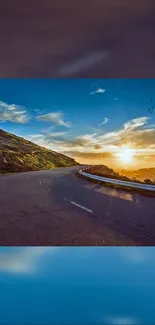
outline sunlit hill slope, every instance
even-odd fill
[[[4,131],[0,128],[0,172],[14,172],[40,170],[53,168],[58,167],[66,167],[73,166],[78,164],[75,160],[69,157],[51,150],[45,148],[31,142],[25,139],[9,133]]]

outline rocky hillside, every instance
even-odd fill
[[[79,164],[73,159],[64,155],[37,145],[23,138],[14,135],[4,131],[0,128],[0,172],[14,172],[40,170],[53,168],[58,167],[65,167],[77,165]]]

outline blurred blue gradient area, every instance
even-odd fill
[[[67,324],[72,325],[77,324],[81,325],[88,324],[120,324],[124,325],[131,324],[155,324],[155,314],[154,310],[155,302],[155,247],[63,247],[0,247],[0,324],[26,325],[27,324],[51,324],[62,325]]]

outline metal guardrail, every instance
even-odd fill
[[[79,171],[79,175],[80,174],[86,177],[97,180],[110,183],[118,185],[126,186],[127,187],[141,189],[150,191],[154,191],[155,193],[155,185],[144,184],[133,182],[124,181],[115,179],[108,178],[99,176],[86,173],[82,171]]]

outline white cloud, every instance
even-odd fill
[[[35,112],[40,112],[40,109],[34,109]]]
[[[49,136],[56,137],[54,138],[68,134],[68,132],[54,132],[49,134],[51,135]]]
[[[145,250],[145,248],[141,247],[122,247],[120,251],[123,258],[124,259],[129,263],[144,263],[152,257],[151,252],[149,250]]]
[[[119,98],[114,98],[114,101],[117,101],[118,99]]]
[[[96,143],[96,142],[95,138],[97,134],[96,133],[90,134],[86,134],[77,136],[74,138],[68,137],[70,138],[64,137],[66,136],[62,134],[58,135],[51,133],[44,134],[45,134],[28,135],[26,138],[31,141],[37,144],[52,150],[59,152],[66,152],[71,149],[74,151],[75,150],[82,150],[84,151],[91,150],[91,145]]]
[[[52,136],[50,137],[55,137],[56,138],[57,137],[66,135],[70,133],[70,131],[66,131],[60,132],[62,131],[58,132],[60,131],[54,132],[50,132],[56,128],[52,126],[52,127],[47,128],[45,129],[41,129],[41,134],[48,135]]]
[[[71,123],[69,122],[65,122],[64,119],[64,114],[61,112],[50,112],[52,113],[48,113],[44,115],[39,115],[35,117],[37,118],[35,119],[40,120],[53,123],[53,124],[66,127],[71,127]]]
[[[92,92],[89,93],[92,95],[97,94],[101,94],[105,93],[106,90],[102,88],[98,88],[98,89]]]
[[[143,134],[144,140],[143,138],[143,142],[147,136],[148,130],[146,131],[145,129],[141,129],[141,127],[145,126],[146,122],[147,124],[149,119],[148,117],[141,117],[139,118],[133,119],[123,124],[123,128],[117,131],[107,133],[103,134],[99,134],[97,137],[98,143],[101,144],[105,145],[112,144],[112,145],[117,144],[123,144],[123,142],[128,143],[128,141],[138,141],[138,136],[140,139]],[[152,132],[154,130],[151,130],[151,134]],[[152,139],[149,140],[152,141]],[[137,135],[137,139],[136,137]]]
[[[119,316],[121,317],[115,316],[117,317],[110,317],[106,320],[108,323],[108,325],[134,325],[138,324],[136,325],[140,324],[139,321],[134,318],[129,317],[125,317]]]
[[[155,139],[155,129],[150,129],[147,127],[148,119],[147,117],[141,117],[125,122],[120,129],[110,132],[106,133],[101,130],[95,133],[86,134],[75,136],[70,134],[69,136],[62,132],[46,132],[41,134],[28,136],[27,139],[31,140],[38,144],[47,148],[61,153],[70,152],[73,157],[77,152],[82,153],[100,153],[100,159],[102,159],[102,153],[111,153],[114,159],[122,146],[130,146],[134,149],[136,158],[143,154],[144,156],[149,155],[155,154],[154,137]],[[68,131],[72,131],[71,129]]]
[[[54,252],[56,248],[54,247],[29,247],[21,248],[13,247],[9,253],[6,251],[0,254],[0,271],[12,273],[30,273],[35,272],[36,268],[36,264],[47,252],[52,253]]]
[[[78,137],[76,139],[83,141],[87,141],[86,142],[88,141],[88,143],[91,143],[96,136],[98,134],[94,133],[92,134],[88,134],[76,136]]]
[[[28,122],[29,118],[27,112],[23,107],[13,104],[10,105],[2,101],[0,101],[0,121],[4,122],[8,121],[16,123],[24,123]]]
[[[125,123],[124,123],[123,127],[124,125],[124,129],[125,131],[129,131],[135,129],[136,129],[144,125],[148,122],[149,118],[150,117],[141,117],[139,118],[133,119]]]
[[[107,124],[107,123],[109,120],[106,116],[104,119],[98,126],[101,126]]]

